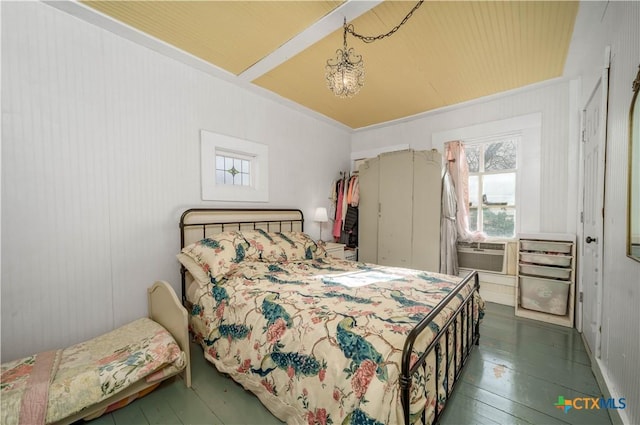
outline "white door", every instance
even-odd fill
[[[608,66],[598,82],[583,112],[583,154],[584,168],[583,191],[583,224],[581,245],[582,249],[582,291],[583,295],[582,308],[582,328],[585,339],[590,350],[596,358],[600,358],[600,346],[602,315],[603,273],[603,238],[606,129],[608,81]]]

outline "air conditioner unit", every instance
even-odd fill
[[[500,274],[507,274],[507,242],[458,242],[457,246],[458,260],[460,268],[471,269]]]

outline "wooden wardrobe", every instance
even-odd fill
[[[377,157],[369,159],[359,167],[359,188],[360,192],[359,215],[359,260],[377,264],[410,268],[439,272],[442,156],[436,150],[426,151],[404,150],[382,154]]]

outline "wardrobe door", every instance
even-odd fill
[[[410,267],[412,256],[412,207],[413,175],[413,151],[407,150],[405,151],[391,152],[380,155],[379,176],[379,210],[378,233],[378,264],[387,265],[403,267]]]
[[[378,263],[378,210],[379,196],[379,157],[369,159],[360,166],[358,171],[359,177],[358,238],[358,259],[363,262],[374,263]]]
[[[413,196],[413,252],[411,267],[417,269],[435,272],[439,272],[440,246],[441,187],[442,159],[441,154],[436,151],[418,151],[414,153]]]

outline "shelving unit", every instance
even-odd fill
[[[515,305],[515,315],[569,327],[574,327],[575,287],[576,252],[575,243],[575,236],[568,234],[519,234],[518,239],[518,268],[516,276]]]

